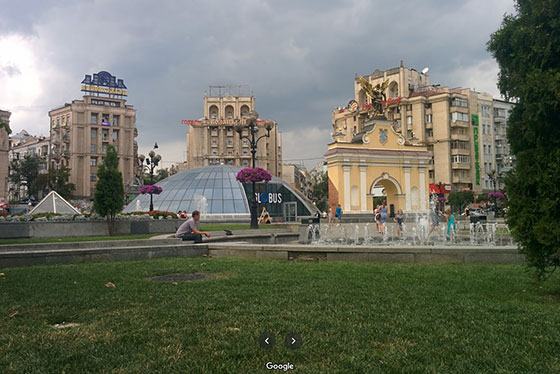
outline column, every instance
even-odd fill
[[[363,166],[360,166],[360,185],[361,207],[361,211],[363,212],[367,211],[367,192],[366,187],[367,189],[366,182],[366,173],[367,167]]]
[[[427,209],[426,202],[426,193],[427,193],[425,189],[425,170],[427,170],[423,167],[419,167],[418,169],[419,177],[419,181],[420,187],[419,185],[420,197],[420,210],[422,211]]]
[[[350,166],[343,166],[344,174],[344,208],[343,208],[345,212],[349,212],[351,210],[350,199]]]
[[[405,208],[407,212],[411,212],[411,203],[410,196],[411,192],[410,179],[410,167],[404,167],[405,190]]]

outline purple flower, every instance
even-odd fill
[[[257,167],[255,168],[247,168],[243,169],[237,173],[236,178],[238,181],[245,184],[255,182],[263,182],[268,183],[272,178],[271,174],[267,170]]]
[[[496,198],[494,199],[505,199],[505,196],[503,192],[499,191],[496,192],[488,193],[487,198],[489,200]]]
[[[438,201],[441,202],[445,202],[446,200],[446,198],[444,197],[438,197]]]
[[[142,186],[140,191],[142,195],[143,194],[154,194],[158,195],[162,192],[162,188],[156,185],[146,185]]]

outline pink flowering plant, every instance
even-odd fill
[[[158,195],[163,191],[162,188],[156,185],[143,185],[140,190],[141,194],[154,194]]]
[[[499,199],[505,199],[505,196],[503,192],[499,191],[496,192],[488,193],[487,197],[489,201],[490,200],[494,198]]]
[[[268,183],[272,178],[271,174],[266,170],[262,168],[256,167],[254,168],[246,168],[239,171],[236,176],[236,180],[244,184],[255,182],[263,182]]]

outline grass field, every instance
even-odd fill
[[[544,284],[535,284],[523,266],[407,265],[332,262],[324,263],[304,263],[257,260],[195,258],[48,266],[0,270],[0,373],[265,373],[265,362],[294,363],[296,373],[560,373],[560,276],[556,274]],[[182,272],[202,272],[215,274],[214,279],[174,284],[150,282],[147,277]],[[302,335],[304,343],[298,350],[290,350],[283,346],[283,336],[292,330]],[[266,330],[276,334],[276,346],[270,351],[259,348],[257,336]],[[56,330],[51,325],[64,322],[78,323],[76,327]],[[104,286],[111,281],[116,287]]]

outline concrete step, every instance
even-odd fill
[[[123,246],[63,249],[46,249],[0,252],[0,268],[5,267],[10,267],[72,263],[145,259],[167,257],[196,257],[208,253],[207,246],[201,244],[195,245],[180,241],[175,244],[159,245]]]
[[[18,244],[14,244],[0,245],[0,253],[6,252],[19,251],[55,250],[64,249],[78,249],[101,248],[129,247],[147,245],[154,246],[167,245],[181,242],[181,239],[172,238],[167,239],[160,239],[156,240],[144,239],[122,240],[93,241],[73,242],[62,242],[40,243]]]

